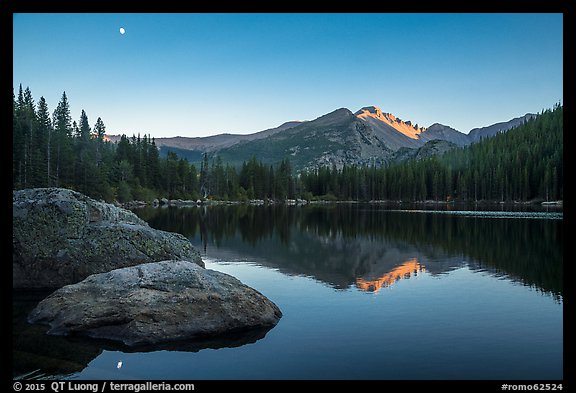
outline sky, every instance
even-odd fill
[[[13,88],[16,96],[20,85],[29,87],[36,103],[42,95],[53,113],[65,90],[70,104],[72,118],[77,121],[84,108],[92,126],[100,116],[109,134],[148,134],[155,137],[185,136],[190,137],[229,133],[245,134],[272,128],[292,120],[311,120],[343,107],[355,112],[365,106],[377,106],[383,111],[425,127],[438,122],[466,133],[473,129],[550,108],[563,100],[563,14],[513,14],[223,14],[13,14]]]

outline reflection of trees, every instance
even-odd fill
[[[373,262],[387,257],[377,250],[380,243],[388,242],[387,247],[406,247],[429,255],[440,252],[446,256],[467,256],[482,268],[507,274],[527,284],[558,295],[562,295],[563,249],[563,220],[504,219],[494,218],[466,217],[455,215],[416,213],[385,210],[378,206],[346,204],[336,205],[295,207],[285,206],[211,206],[204,210],[196,208],[174,208],[136,211],[140,217],[148,221],[152,227],[181,233],[190,238],[195,237],[199,228],[204,228],[203,241],[221,247],[244,247],[237,239],[258,249],[258,253],[265,253],[269,243],[273,242],[270,252],[273,259],[294,265],[302,273],[326,278],[337,272],[347,275],[352,282],[360,274],[370,274]],[[361,255],[364,261],[352,260],[355,255]]]
[[[305,215],[299,225],[309,228],[315,228],[319,235],[333,235],[339,231],[344,238],[353,238],[359,235],[374,238],[403,241],[422,249],[433,247],[452,255],[464,255],[476,261],[480,266],[508,274],[529,285],[533,285],[556,294],[562,294],[563,252],[563,220],[498,219],[494,218],[466,217],[453,215],[383,211],[373,206],[350,206],[320,209],[312,215]]]
[[[290,231],[295,221],[294,210],[286,207],[239,205],[225,205],[221,206],[182,208],[171,207],[162,209],[147,208],[135,210],[139,217],[147,221],[151,227],[164,230],[181,233],[189,238],[194,238],[199,231],[203,241],[220,246],[223,240],[236,236],[238,232],[244,242],[256,246],[259,241],[276,235],[284,244],[290,240]]]

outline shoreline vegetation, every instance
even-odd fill
[[[200,163],[191,162],[171,151],[162,156],[151,135],[128,137],[124,134],[116,144],[106,139],[106,127],[100,117],[92,128],[84,109],[78,122],[72,120],[68,99],[65,92],[51,117],[43,96],[36,105],[29,89],[20,87],[17,96],[13,94],[13,165],[12,178],[14,190],[53,187],[72,189],[97,200],[134,205],[149,203],[163,197],[170,201],[239,201],[254,204],[279,203],[298,204],[298,200],[317,203],[344,201],[415,201],[419,203],[442,203],[486,201],[520,201],[512,203],[530,204],[535,200],[551,205],[563,199],[563,107],[558,104],[515,128],[461,148],[454,148],[442,154],[396,163],[366,165],[353,161],[337,165],[335,161],[322,166],[305,164],[289,151],[264,163],[254,151],[252,157],[238,166],[224,161],[217,151],[203,154]],[[193,204],[189,202],[172,202],[176,205]]]

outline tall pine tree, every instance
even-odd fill
[[[53,123],[54,129],[53,138],[51,159],[53,160],[54,176],[54,184],[57,186],[65,186],[71,184],[72,180],[70,174],[73,167],[74,159],[72,153],[72,122],[68,100],[65,92],[63,92],[61,99],[53,114]]]

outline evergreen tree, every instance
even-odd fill
[[[91,136],[90,132],[91,130],[89,125],[88,118],[84,110],[82,108],[80,119],[80,121],[79,136],[82,142],[88,144],[89,141]]]
[[[99,116],[93,128],[94,133],[92,137],[95,139],[102,141],[104,140],[105,132],[106,134],[106,129],[104,123],[100,117]]]
[[[87,116],[84,110],[82,110],[79,122],[79,127],[73,123],[73,132],[76,136],[76,140],[75,144],[77,153],[75,169],[76,173],[76,178],[75,182],[78,186],[79,190],[84,193],[93,188],[96,174],[95,173],[95,158],[91,148],[91,132]]]
[[[54,169],[54,185],[59,186],[70,184],[70,178],[69,174],[73,164],[72,149],[72,122],[68,100],[65,92],[63,92],[61,99],[53,114],[54,138],[53,147],[55,151],[50,155],[54,162],[52,166]]]
[[[162,159],[153,138],[148,135],[127,137],[123,134],[117,144],[105,140],[106,127],[99,117],[91,131],[86,113],[83,109],[78,123],[72,121],[65,91],[50,119],[48,105],[42,96],[36,106],[30,90],[20,85],[16,96],[13,90],[13,185],[15,189],[30,187],[57,186],[74,188],[96,198],[126,201],[135,198],[149,199],[160,195],[172,198],[191,198],[204,197],[225,198],[291,199],[298,196],[361,200],[465,200],[518,201],[563,199],[563,106],[557,105],[516,128],[469,146],[453,149],[442,155],[393,165],[377,167],[375,162],[368,166],[345,165],[339,171],[335,165],[303,171],[295,179],[289,158],[283,158],[276,165],[264,164],[254,156],[242,164],[239,172],[232,166],[223,162],[220,156],[213,158],[210,167],[207,153],[203,155],[198,173],[196,167],[172,152]]]
[[[96,166],[99,167],[103,160],[104,138],[106,130],[104,123],[99,116],[94,126],[93,131],[92,139],[95,140],[96,145],[95,150],[95,156]]]
[[[210,193],[210,189],[209,168],[208,157],[206,153],[204,153],[203,156],[200,169],[200,176],[199,180],[200,188],[201,197],[206,198]]]
[[[37,149],[39,158],[37,163],[39,170],[39,174],[37,182],[36,181],[37,186],[51,186],[50,159],[50,152],[52,129],[52,124],[47,103],[42,95],[38,103],[37,116],[37,138],[38,142],[36,147]]]
[[[155,143],[155,139],[153,137],[151,142],[148,146],[148,172],[149,186],[154,189],[160,189],[160,158],[158,149]],[[198,189],[195,186],[194,189]]]
[[[36,176],[34,172],[34,131],[36,127],[36,117],[34,101],[30,90],[28,87],[23,91],[20,84],[17,100],[14,107],[13,154],[13,172],[15,185],[19,187],[32,187]]]

